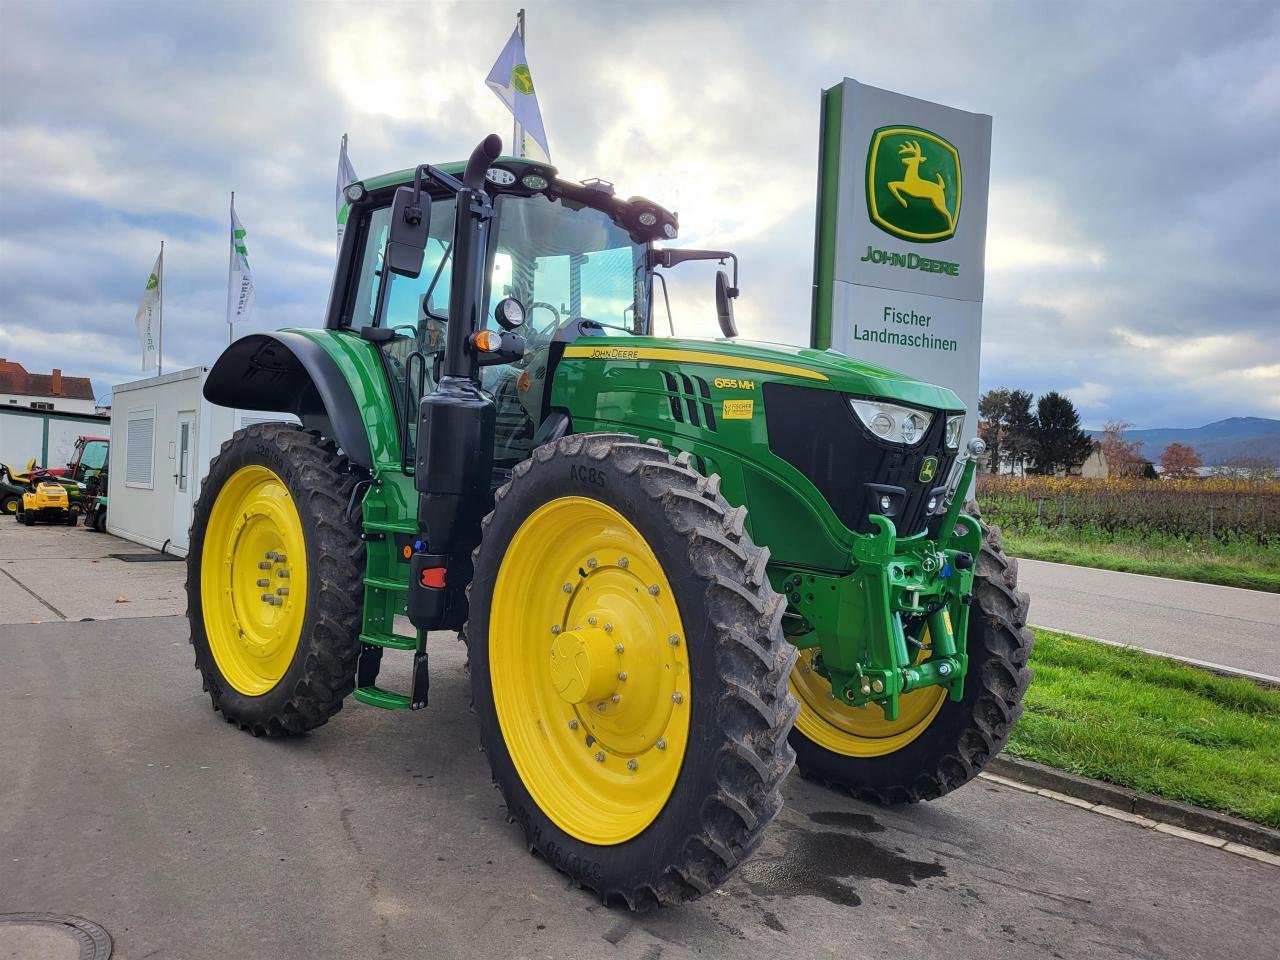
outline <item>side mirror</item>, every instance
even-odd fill
[[[727,274],[724,270],[718,270],[716,276],[716,288],[715,293],[717,313],[720,328],[725,337],[730,338],[736,337],[738,333],[734,316],[732,301],[738,294],[738,289],[730,286]]]
[[[394,196],[384,259],[385,268],[393,273],[416,279],[421,273],[430,222],[430,195],[418,189],[405,186],[397,189]]]

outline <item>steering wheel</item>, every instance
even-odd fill
[[[540,307],[551,311],[555,318],[553,323],[542,329],[548,330],[559,327],[561,323],[561,316],[559,310],[550,303],[543,301],[535,301],[530,305],[528,313],[531,319],[534,310]]]

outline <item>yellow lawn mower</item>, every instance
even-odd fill
[[[66,487],[47,474],[38,474],[31,477],[23,494],[17,516],[18,521],[30,526],[34,525],[38,522],[53,523],[61,522],[69,526],[75,526],[79,511],[72,507]]]

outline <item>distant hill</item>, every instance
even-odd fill
[[[1237,456],[1266,457],[1280,460],[1280,420],[1255,417],[1233,417],[1195,428],[1163,428],[1127,431],[1124,439],[1141,442],[1143,458],[1157,462],[1161,452],[1171,443],[1177,442],[1195,448],[1205,465],[1212,465]],[[1101,436],[1101,431],[1087,431],[1096,438]]]

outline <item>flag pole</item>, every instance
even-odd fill
[[[231,278],[233,273],[235,252],[234,235],[234,191],[231,191],[229,237],[229,254],[227,306],[228,340],[229,346],[233,341],[233,331],[231,306],[232,300]]]
[[[524,143],[524,133],[514,115],[513,110],[513,146],[517,157],[526,157]],[[526,32],[525,11],[522,7],[517,13],[517,30],[520,40],[522,49],[524,48]]]
[[[163,266],[164,240],[162,240],[160,251],[160,268],[158,278],[158,343],[157,376],[163,376],[163,305],[164,301],[163,292]]]

